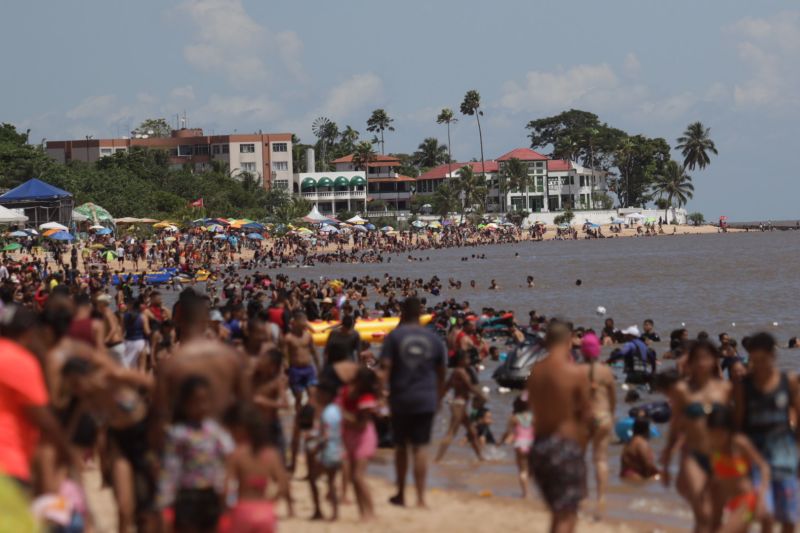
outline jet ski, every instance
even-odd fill
[[[534,365],[545,356],[546,352],[542,340],[539,336],[527,334],[524,342],[517,345],[508,355],[505,361],[494,371],[493,378],[499,386],[514,389],[520,389],[524,388],[531,371]]]

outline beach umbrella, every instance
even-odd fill
[[[99,235],[108,235],[112,233],[112,230],[109,228],[103,228],[101,229],[96,231],[96,234]]]
[[[645,219],[645,223],[654,223],[658,220],[654,217],[649,217]]]
[[[64,231],[68,230],[69,229],[65,226],[59,223],[55,222],[49,222],[39,226],[40,231],[41,230],[50,230],[54,229]]]
[[[419,220],[418,220],[411,222],[411,226],[417,228],[422,228],[426,226],[427,225],[423,222]]]
[[[593,223],[589,223],[587,224],[588,228],[592,229],[596,229],[600,228],[600,225]]]
[[[436,221],[431,221],[433,222],[428,223],[428,227],[433,228],[437,228],[437,229],[442,227],[442,225],[440,222]]]
[[[169,226],[162,228],[166,231],[171,232],[175,232],[179,231],[178,227],[174,225],[169,225]]]
[[[624,224],[625,222],[625,220],[617,217],[612,219],[611,224]]]
[[[222,234],[218,234],[214,236],[213,239],[218,240],[223,240],[227,238],[226,235]]]
[[[219,224],[214,223],[209,225],[205,227],[205,229],[210,232],[220,232],[224,231],[224,227],[223,226]]]
[[[380,231],[385,232],[390,232],[394,231],[394,228],[390,226],[383,226]]]
[[[356,232],[366,232],[368,231],[366,227],[362,225],[356,225],[353,227],[353,231]]]
[[[47,237],[64,230],[54,229],[49,229],[43,232],[43,236]]]
[[[97,224],[96,224],[89,227],[90,230],[97,230],[104,229],[104,226]]]
[[[19,249],[23,246],[19,243],[14,242],[6,245],[3,247],[3,251],[14,251]]]
[[[12,232],[8,235],[11,237],[17,238],[24,237],[29,237],[28,233],[18,230],[13,232]]]
[[[255,222],[252,222],[242,225],[242,229],[253,231],[262,231],[266,228],[262,224]]]
[[[108,250],[101,254],[101,257],[107,261],[112,261],[112,260],[117,258],[117,254],[114,251]]]
[[[324,225],[320,228],[320,232],[331,233],[338,233],[339,231],[338,229],[331,225]]]
[[[74,238],[69,232],[65,231],[59,231],[48,236],[50,238],[54,240],[63,241],[70,241],[74,239]]]
[[[365,225],[365,226],[367,230],[374,231],[376,228],[377,227],[373,224],[369,223]]]
[[[499,227],[497,223],[493,222],[485,225],[486,228],[489,229],[498,229]]]
[[[264,240],[264,236],[258,233],[249,233],[247,236],[248,239],[255,240]]]
[[[175,242],[177,239],[174,237],[168,237],[164,239],[164,242],[169,243]]]
[[[301,234],[306,234],[313,233],[310,229],[303,227],[299,228],[296,231]]]
[[[365,224],[369,221],[357,215],[345,221],[351,224]]]
[[[29,234],[34,236],[39,235],[39,232],[37,230],[30,228],[28,229],[22,230]]]

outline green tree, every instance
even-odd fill
[[[469,208],[475,208],[475,206],[481,206],[485,211],[485,204],[487,189],[484,175],[475,173],[471,166],[467,165],[458,170],[458,176],[455,181],[457,189],[461,196],[462,204],[461,215],[462,223],[465,212]]]
[[[44,179],[51,178],[53,174],[58,172],[58,165],[39,147],[28,144],[29,131],[22,133],[17,131],[15,125],[3,123],[0,127],[0,187],[12,188],[33,177]]]
[[[316,144],[316,152],[321,155],[317,164],[320,171],[324,171],[329,170],[329,157],[328,148],[334,145],[339,135],[339,132],[337,124],[326,117],[318,117],[312,124],[312,131],[318,140]],[[306,170],[312,172],[316,170]]]
[[[457,123],[459,119],[455,118],[453,110],[449,108],[443,108],[440,112],[436,119],[437,124],[445,124],[447,127],[447,137],[448,141],[447,145],[448,153],[448,176],[452,176],[452,172],[450,166],[453,161],[452,155],[451,132],[451,125]]]
[[[619,144],[618,149],[615,153],[613,161],[619,172],[618,176],[610,180],[610,188],[617,196],[621,205],[628,207],[642,205],[649,200],[648,191],[656,176],[663,174],[664,167],[670,159],[670,147],[664,138],[649,138],[642,135],[636,135],[627,138]]]
[[[395,129],[392,125],[395,119],[390,118],[384,109],[375,109],[367,122],[367,131],[381,135],[380,136],[381,153],[385,154],[384,131],[395,131]]]
[[[434,213],[444,217],[459,209],[460,205],[460,194],[455,179],[445,180],[435,191],[431,204]],[[463,221],[463,212],[462,219]]]
[[[698,226],[705,224],[705,219],[703,213],[699,212],[694,212],[687,215],[687,220],[693,224],[693,225]]]
[[[532,183],[532,178],[528,173],[527,165],[517,158],[511,158],[504,166],[502,173],[507,179],[512,190],[525,193],[525,209],[530,209],[529,192],[529,188]]]
[[[703,170],[710,162],[709,152],[715,155],[719,154],[714,144],[710,137],[710,128],[706,128],[700,121],[689,124],[682,136],[677,139],[677,144],[676,148],[681,151],[684,158],[683,167],[692,171],[696,168]]]
[[[448,148],[440,144],[436,138],[432,137],[428,137],[420,143],[417,150],[414,154],[414,162],[416,166],[422,169],[427,169],[449,162]]]
[[[339,133],[339,141],[336,152],[340,156],[353,153],[355,146],[359,140],[359,132],[349,125],[346,125],[344,130]]]
[[[297,221],[310,212],[312,208],[312,204],[306,200],[296,196],[291,197],[289,202],[275,209],[272,217],[275,222],[288,225]]]
[[[397,168],[397,172],[401,175],[411,177],[417,177],[419,174],[419,170],[415,163],[415,158],[413,154],[399,153],[394,153],[389,155],[396,158],[401,162]]]
[[[665,220],[669,220],[669,208],[676,204],[680,207],[684,206],[693,196],[694,189],[691,176],[687,174],[684,167],[675,161],[671,160],[664,167],[663,171],[657,175],[652,185],[653,193],[662,199],[666,199]]]
[[[376,155],[370,142],[366,141],[360,141],[355,147],[352,161],[354,169],[359,170],[363,170],[368,176],[368,165],[376,160]]]
[[[316,169],[307,169],[306,152],[308,148],[313,148],[313,145],[302,143],[300,138],[294,134],[292,134],[292,161],[293,159],[292,167],[295,173],[310,172],[314,172]]]
[[[485,178],[485,165],[482,135],[482,130],[480,121],[480,117],[483,116],[483,112],[480,107],[480,93],[476,90],[468,90],[460,106],[461,113],[468,116],[475,116],[476,118],[479,135],[479,139],[481,160],[481,173]]]
[[[136,128],[135,132],[142,135],[147,135],[150,137],[156,137],[161,138],[170,137],[172,129],[164,118],[149,118],[142,121],[142,123]]]

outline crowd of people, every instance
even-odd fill
[[[340,505],[353,498],[362,519],[371,520],[377,512],[365,469],[380,447],[394,447],[397,491],[390,503],[405,506],[407,471],[413,471],[415,505],[425,507],[428,454],[435,418],[446,401],[450,417],[433,459],[442,461],[462,429],[477,460],[487,460],[489,445],[511,446],[522,493],[527,498],[532,477],[553,514],[552,531],[573,531],[587,489],[585,457],[590,448],[595,477],[597,517],[603,516],[609,482],[608,449],[614,434],[618,385],[612,365],[622,361],[624,373],[664,395],[671,412],[668,439],[658,460],[649,441],[652,412],[634,411],[631,436],[622,449],[620,479],[639,483],[657,479],[670,484],[673,456],[678,456],[676,488],[692,510],[696,531],[741,531],[758,521],[766,532],[776,523],[789,532],[797,521],[797,454],[795,431],[800,404],[797,378],[776,368],[776,340],[763,332],[742,340],[741,346],[723,332],[715,344],[702,332],[691,340],[685,328],[673,331],[668,352],[659,356],[654,349],[661,339],[652,320],[620,330],[610,318],[598,332],[531,312],[527,324],[518,324],[503,310],[471,308],[452,299],[428,303],[444,289],[442,280],[366,276],[343,280],[289,279],[286,275],[240,271],[308,253],[290,240],[242,265],[235,243],[205,239],[122,244],[117,256],[185,269],[209,265],[218,275],[203,286],[182,289],[174,305],[165,305],[163,291],[119,274],[115,291],[108,258],[100,268],[79,264],[80,250],[70,247],[25,261],[3,260],[0,279],[0,509],[35,500],[37,513],[65,531],[93,531],[93,522],[83,482],[87,469],[98,469],[103,485],[113,490],[119,531],[275,531],[279,505],[292,517],[299,492],[290,479],[306,478],[314,519],[338,519]],[[480,375],[488,361],[501,359],[490,323],[517,345],[535,338],[548,354],[534,366],[526,390],[512,400],[512,413],[499,440]],[[364,343],[355,327],[360,317],[399,317],[399,325],[378,344]],[[335,322],[324,347],[315,347],[310,322],[319,320]],[[427,328],[419,324],[422,314],[434,315]],[[83,258],[98,259],[94,248]],[[601,362],[604,346],[613,351]],[[451,278],[449,290],[461,285]]]

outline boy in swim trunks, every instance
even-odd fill
[[[304,312],[299,311],[294,313],[290,325],[290,329],[285,336],[285,341],[289,362],[288,376],[290,388],[294,398],[296,415],[303,406],[303,392],[317,385],[317,374],[315,366],[319,366],[316,351],[313,344],[313,338],[309,330],[307,317]],[[289,469],[293,472],[299,447],[300,434],[297,424],[295,424],[292,437],[291,450],[291,461]]]
[[[551,531],[570,532],[575,530],[580,502],[586,497],[586,478],[585,451],[592,415],[590,396],[590,385],[586,369],[574,364],[571,358],[571,331],[564,323],[554,322],[548,328],[545,340],[548,356],[535,365],[528,381],[529,402],[533,414],[536,439],[531,451],[530,460],[531,470],[551,513]]]

